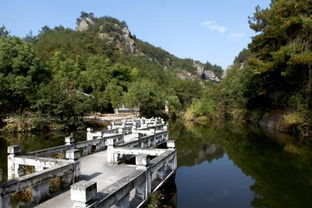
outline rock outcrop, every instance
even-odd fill
[[[149,60],[161,65],[164,70],[169,69],[173,61],[171,60],[177,57],[172,56],[172,59],[168,57],[162,58],[161,61],[154,57],[155,53],[153,54],[146,54],[138,48],[139,43],[135,36],[131,34],[130,30],[124,22],[121,22],[116,19],[108,17],[100,18],[94,18],[89,16],[87,17],[83,17],[78,19],[76,29],[77,31],[81,32],[89,30],[91,26],[96,26],[97,28],[92,27],[92,31],[95,31],[99,39],[105,40],[109,43],[114,47],[120,50],[120,52],[128,55],[135,56],[146,56]],[[179,78],[183,80],[188,79],[192,79],[194,80],[199,78],[202,80],[211,80],[215,82],[219,82],[220,80],[212,70],[204,64],[198,61],[193,61],[193,67],[192,62],[188,65],[189,69],[186,67],[177,70],[176,74]],[[163,57],[166,52],[158,49],[159,54],[160,53],[159,57]],[[151,48],[153,47],[151,44]]]
[[[130,30],[126,27],[125,26],[122,30],[124,39],[125,41],[125,45],[127,52],[131,54],[131,55],[135,54],[137,47],[136,43],[132,35],[131,34]]]
[[[88,30],[90,25],[93,25],[94,23],[94,21],[92,19],[88,18],[83,18],[83,19],[79,21],[76,27],[76,30],[81,32],[84,31]]]
[[[194,62],[194,66],[196,69],[198,76],[205,80],[211,80],[216,82],[220,82],[220,78],[218,78],[214,72],[205,68],[203,64],[198,62]]]
[[[111,42],[115,41],[115,45],[122,50],[123,50],[128,53],[126,54],[134,55],[137,49],[137,45],[134,36],[132,36],[130,30],[126,27],[122,27],[121,25],[115,24],[113,26],[113,31],[111,32],[102,32],[104,25],[100,25],[99,28],[98,37],[101,39],[105,39]],[[80,32],[85,31],[87,31],[90,27],[90,26],[95,24],[95,21],[88,17],[86,17],[77,22],[76,30]],[[119,38],[116,39],[116,33]]]

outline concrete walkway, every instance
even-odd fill
[[[80,179],[89,181],[89,180],[97,182],[97,190],[99,191],[112,184],[116,182],[120,179],[136,171],[136,166],[126,165],[115,165],[107,164],[107,154],[105,150],[101,152],[96,153],[80,158],[81,170],[81,174]],[[74,205],[70,199],[70,190],[67,191],[40,204],[35,207],[44,208],[69,208]]]

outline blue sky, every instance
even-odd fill
[[[204,62],[208,61],[214,64],[218,64],[225,68],[232,63],[236,55],[250,42],[251,38],[255,33],[248,27],[248,16],[252,16],[256,6],[267,7],[271,0],[90,0],[86,1],[78,0],[29,0],[25,1],[21,0],[1,0],[0,15],[0,26],[3,25],[14,35],[23,37],[31,31],[35,34],[45,25],[52,27],[62,25],[66,27],[75,28],[76,17],[79,17],[81,11],[92,12],[97,16],[101,16],[108,15],[126,21],[131,31],[139,39],[149,42],[154,45],[160,47],[181,58],[191,58]]]

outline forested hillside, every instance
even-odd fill
[[[311,136],[312,116],[312,70],[311,66],[312,62],[312,0],[273,0],[269,8],[264,9],[257,7],[256,11],[249,21],[250,26],[257,34],[252,40],[247,49],[244,49],[236,58],[233,65],[228,69],[224,78],[218,85],[205,89],[204,97],[198,100],[194,100],[191,107],[188,110],[187,116],[191,118],[203,116],[229,118],[246,121],[255,121],[264,126],[280,130],[301,134],[307,136]]]
[[[204,87],[220,81],[223,71],[221,67],[208,63],[204,64],[190,59],[180,59],[162,49],[140,40],[131,34],[126,23],[111,17],[96,17],[91,13],[82,12],[77,21],[77,29],[72,29],[59,26],[52,28],[44,26],[36,37],[30,34],[23,38],[11,36],[5,27],[1,27],[0,38],[0,113],[2,121],[13,116],[18,117],[21,127],[31,129],[43,123],[43,118],[54,119],[58,122],[68,125],[74,125],[82,119],[84,115],[90,112],[108,113],[123,105],[131,107],[139,107],[142,115],[148,116],[163,115],[166,102],[172,116],[184,111],[191,103],[193,99],[202,97]],[[35,118],[28,125],[26,120],[31,117]]]

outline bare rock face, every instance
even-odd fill
[[[193,79],[197,78],[196,77],[196,76],[189,72],[185,70],[183,70],[177,73],[177,77],[182,80]]]
[[[202,64],[195,62],[193,64],[197,71],[197,74],[200,76],[202,76],[205,70],[204,66]]]
[[[131,54],[132,55],[136,52],[137,46],[135,41],[132,37],[130,30],[126,27],[125,26],[122,30],[124,39],[125,39],[126,44],[125,45],[127,52]]]
[[[204,79],[209,79],[213,81],[220,82],[220,79],[216,76],[214,72],[210,70],[205,70],[203,73],[202,77],[204,77]]]
[[[86,18],[82,19],[78,24],[77,23],[76,30],[82,32],[80,31],[84,31],[88,30],[89,26],[90,25],[94,24],[94,21],[92,19],[88,18]]]
[[[196,68],[198,76],[204,79],[205,80],[207,80],[208,79],[216,82],[220,82],[220,80],[215,74],[213,71],[205,69],[204,65],[200,63],[196,62],[194,62],[194,67]]]

